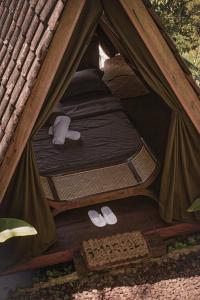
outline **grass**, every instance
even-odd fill
[[[35,274],[33,278],[33,283],[36,283],[48,281],[50,279],[55,278],[66,275],[70,274],[75,271],[75,269],[73,263],[62,263],[53,266],[49,266],[44,268],[38,269],[35,273]]]
[[[169,240],[167,243],[167,251],[168,253],[176,250],[185,248],[193,246],[198,245],[200,244],[200,234],[196,234],[186,237],[179,237],[175,239]]]

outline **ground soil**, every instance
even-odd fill
[[[180,256],[176,259],[168,257],[163,259],[162,261],[141,264],[136,268],[132,266],[106,273],[92,274],[77,281],[44,289],[40,289],[31,293],[20,293],[18,292],[12,293],[8,299],[11,300],[15,299],[20,300],[34,300],[38,299],[43,300],[47,299],[52,300],[105,300],[111,299],[116,300],[121,300],[126,299],[130,300],[151,299],[159,299],[196,300],[200,299],[200,251]]]

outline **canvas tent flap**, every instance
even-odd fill
[[[104,31],[102,27],[102,26],[99,25],[97,28],[97,33],[100,44],[104,51],[108,57],[114,57],[118,52],[115,47],[114,45],[107,35]]]
[[[122,0],[118,2],[120,2],[124,9],[131,22],[144,42],[144,46],[148,49],[154,59],[157,66],[161,69],[166,81],[170,85],[171,89],[177,98],[180,103],[180,107],[184,109],[188,116],[191,120],[199,133],[200,133],[200,102],[198,97],[185,75],[185,73],[176,58],[174,54],[169,47],[166,41],[159,30],[146,8],[143,1],[139,0],[131,1],[126,0]]]
[[[185,211],[188,207],[200,193],[200,188],[199,184],[200,174],[199,168],[200,162],[200,139],[199,134],[189,118],[186,114],[170,83],[167,79],[165,71],[168,67],[165,63],[164,53],[160,53],[160,58],[164,63],[159,66],[153,56],[157,44],[152,42],[150,46],[152,53],[145,44],[146,41],[139,29],[139,25],[143,27],[144,22],[139,22],[138,27],[133,25],[145,18],[147,12],[143,3],[138,0],[134,2],[122,1],[117,2],[113,0],[107,1],[103,1],[105,14],[118,35],[122,45],[128,56],[130,61],[133,61],[142,76],[151,88],[162,97],[162,98],[175,113],[172,122],[166,152],[164,168],[162,175],[162,180],[160,194],[160,213],[164,220],[171,222],[174,220],[185,221],[200,220],[200,214],[192,215]],[[146,23],[146,27],[142,29],[148,37],[148,29],[153,30],[149,23],[149,29]],[[121,2],[128,11],[122,10]],[[174,80],[181,80],[181,78],[174,78]],[[196,106],[200,107],[197,101]]]
[[[14,175],[11,181],[1,208],[1,215],[8,217],[17,217],[26,221],[36,227],[38,235],[33,237],[16,239],[13,241],[9,241],[0,246],[0,268],[4,268],[16,262],[23,257],[23,259],[39,254],[48,248],[55,240],[55,227],[52,215],[46,199],[45,198],[41,186],[40,179],[36,165],[31,143],[31,137],[42,125],[47,119],[53,108],[65,90],[73,73],[76,69],[92,36],[94,30],[102,11],[100,2],[99,1],[82,1],[83,7],[80,16],[77,20],[76,24],[59,65],[58,71],[54,70],[56,76],[55,77],[45,101],[43,108],[40,113],[33,129]],[[16,253],[10,253],[14,246]]]
[[[1,207],[1,217],[15,217],[26,221],[37,228],[38,235],[31,237],[22,237],[9,240],[0,245],[0,269],[3,269],[19,261],[19,259],[25,259],[39,254],[44,251],[55,242],[56,238],[55,225],[48,204],[45,199],[40,183],[39,176],[35,163],[33,151],[30,143],[28,143],[19,163],[8,189],[5,198]]]

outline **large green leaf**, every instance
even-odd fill
[[[37,233],[36,229],[31,225],[21,220],[13,218],[0,218],[0,243],[2,243],[9,239],[10,238],[19,236],[23,236],[36,235]]]
[[[187,210],[189,212],[193,212],[200,211],[200,197],[198,197]]]

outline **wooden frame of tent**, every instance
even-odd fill
[[[48,51],[39,71],[34,86],[30,90],[30,94],[22,104],[23,108],[23,112],[16,116],[17,120],[16,127],[10,132],[9,143],[5,138],[0,146],[0,152],[3,153],[1,157],[0,174],[0,202],[2,201],[27,142],[29,137],[52,83],[60,62],[69,43],[83,8],[87,0],[68,0]],[[131,1],[125,0],[119,0],[119,2],[128,16],[131,23],[140,35],[143,42],[159,67],[166,80],[171,87],[174,93],[179,100],[187,115],[192,122],[198,133],[200,133],[200,115],[199,92],[186,68],[184,68],[181,62],[173,53],[172,45],[166,37],[161,27],[151,9],[147,5],[148,11],[142,0]],[[64,5],[65,1],[59,1],[59,5]],[[57,20],[55,20],[55,28]],[[197,228],[195,225],[193,228]]]
[[[54,75],[57,68],[69,41],[86,0],[77,0],[75,1],[69,1],[63,15],[58,28],[54,36],[53,40],[37,78],[37,82],[33,88],[25,106],[14,135],[12,142],[9,144],[8,149],[0,167],[0,201],[2,201],[3,197],[22,153],[34,124],[53,80]],[[174,56],[166,41],[153,20],[146,10],[144,4],[140,1],[131,2],[124,0],[119,1],[127,13],[133,25],[138,31],[145,44],[161,69],[174,91],[197,130],[200,134],[200,105],[197,105],[199,99],[193,88],[195,85],[191,79],[191,75],[188,77]],[[139,20],[132,14],[133,7],[138,12]],[[173,80],[176,76],[181,79],[178,81]],[[62,39],[65,35],[66,40]],[[165,58],[164,62],[161,57]]]

